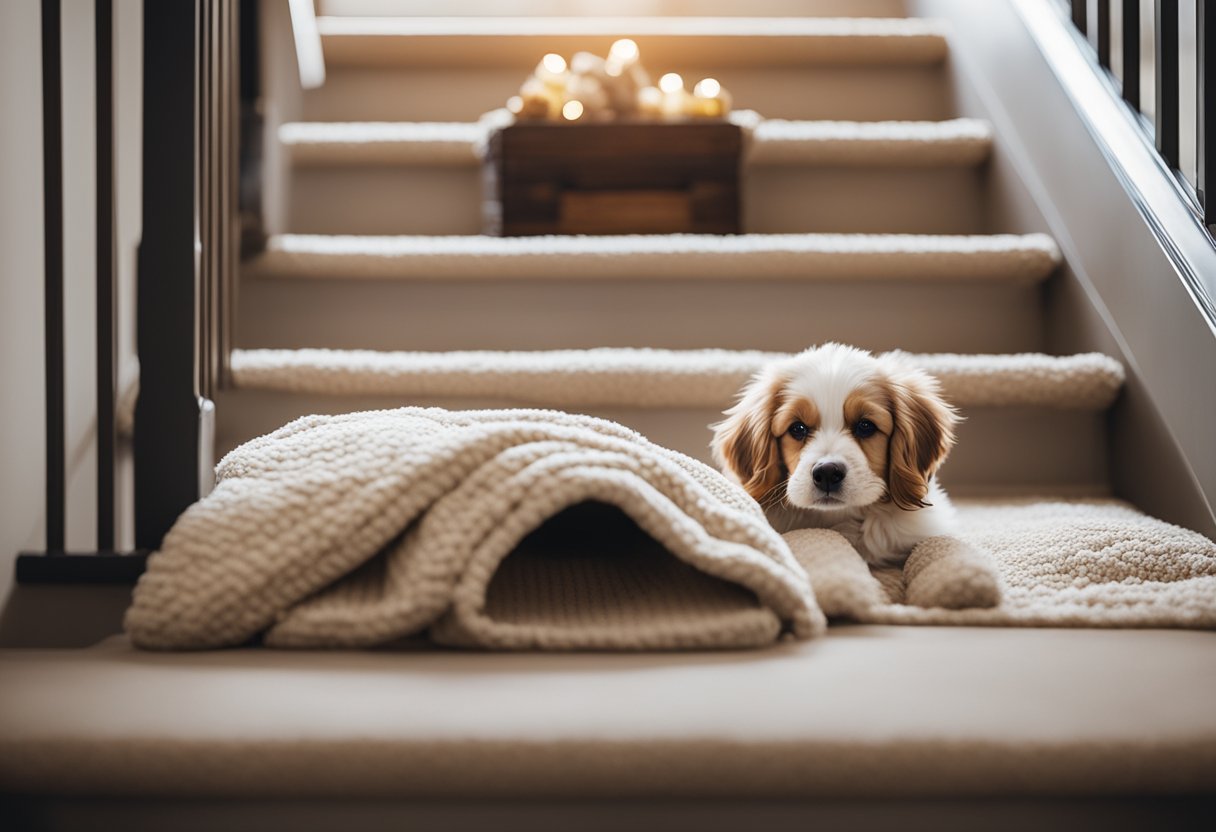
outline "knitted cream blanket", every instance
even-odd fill
[[[426,632],[439,643],[511,649],[658,649],[761,646],[787,633],[803,639],[823,632],[825,615],[875,623],[974,625],[1216,627],[1216,545],[1199,534],[1156,520],[1114,501],[1031,500],[959,504],[960,537],[929,538],[914,550],[903,569],[870,571],[848,542],[833,530],[801,529],[777,537],[753,500],[714,470],[609,421],[548,411],[449,412],[438,409],[405,409],[302,419],[233,451],[219,464],[217,489],[181,516],[138,584],[125,624],[134,644],[150,648],[201,648],[243,644],[261,633],[268,644],[287,647],[366,646]]]
[[[1216,628],[1216,545],[1202,535],[1147,516],[1115,500],[1068,501],[1026,498],[1012,501],[959,501],[959,538],[930,538],[916,547],[902,569],[869,570],[844,537],[831,530],[799,529],[784,536],[811,578],[820,608],[829,616],[870,623],[993,626],[1163,627]]]
[[[451,411],[407,407],[398,410],[303,418],[234,450],[219,463],[216,489],[180,517],[137,585],[124,625],[135,645],[148,648],[206,648],[242,644],[261,634],[270,646],[370,646],[425,632],[441,643],[517,649],[654,649],[759,646],[787,633],[806,639],[822,632],[825,624],[805,574],[754,501],[717,471],[606,420],[546,411]]]

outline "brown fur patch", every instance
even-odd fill
[[[820,426],[820,415],[817,405],[811,400],[801,397],[796,397],[785,402],[774,415],[770,429],[779,446],[781,456],[787,472],[795,470],[806,442],[794,439],[788,432],[791,426],[800,420],[808,429],[808,440]]]
[[[718,463],[732,473],[754,499],[763,503],[772,491],[783,482],[788,474],[781,457],[778,440],[771,433],[774,416],[782,405],[784,388],[789,379],[782,373],[769,370],[757,374],[745,388],[738,403],[726,412],[727,419],[713,426],[714,432],[711,448]]]
[[[886,481],[887,475],[890,437],[893,429],[894,420],[889,388],[881,384],[871,383],[852,391],[846,398],[844,404],[844,420],[849,429],[862,419],[868,419],[876,425],[877,431],[871,436],[864,439],[854,437],[865,456],[872,474]]]
[[[903,369],[889,376],[886,386],[891,397],[894,422],[888,449],[887,481],[889,499],[902,509],[909,510],[924,507],[930,479],[944,460],[954,442],[953,428],[959,419],[953,408],[939,396],[937,380],[918,370]]]

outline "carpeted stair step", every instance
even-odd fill
[[[992,125],[981,119],[960,118],[937,122],[877,122],[762,120],[754,129],[744,162],[757,166],[785,165],[883,167],[967,167],[985,161],[992,145]],[[277,137],[296,166],[414,166],[477,167],[482,160],[478,149],[492,127],[485,122],[292,122],[280,126]]]
[[[904,16],[907,10],[905,0],[757,0],[743,5],[736,0],[697,0],[696,4],[681,0],[579,0],[575,7],[582,14],[620,14],[634,12],[665,15],[736,16],[742,13],[759,16],[868,17],[890,18]],[[319,13],[329,16],[481,16],[490,15],[551,16],[569,13],[573,5],[567,0],[513,0],[508,5],[500,0],[449,0],[440,4],[432,0],[322,0],[318,5]]]
[[[412,280],[595,279],[696,279],[877,280],[1042,281],[1057,267],[1061,256],[1053,240],[1045,234],[948,236],[934,235],[745,234],[741,235],[658,235],[526,237],[436,236],[279,235],[270,239],[265,252],[248,266],[249,273],[262,277],[298,278],[329,277]]]
[[[738,106],[751,108],[777,119],[943,119],[951,117],[954,104],[942,69],[949,46],[942,26],[935,22],[908,18],[586,17],[520,17],[472,18],[414,17],[322,17],[318,20],[327,68],[327,83],[304,96],[304,119],[312,121],[463,121],[503,104],[546,51],[567,56],[582,49],[604,54],[615,39],[628,36],[638,42],[643,61],[654,74],[677,71],[691,80],[713,74],[733,93]]]
[[[10,817],[78,817],[64,828],[698,829],[755,829],[778,817],[781,829],[847,828],[823,819],[846,817],[850,828],[888,827],[895,811],[906,829],[993,827],[996,815],[1032,819],[1001,828],[1197,828],[1216,787],[1213,634],[1163,629],[864,626],[840,624],[824,639],[749,653],[493,655],[480,651],[293,651],[253,649],[152,653],[135,650],[122,637],[71,649],[8,649],[0,652],[0,777],[12,795],[46,796],[39,802],[10,799]],[[1118,506],[1074,506],[1074,516],[1093,527]],[[982,816],[990,821],[952,824],[942,818]],[[388,818],[381,824],[351,822],[362,817]],[[156,825],[122,819],[160,817]]]
[[[921,19],[836,18],[592,17],[320,17],[318,21],[326,63],[334,66],[529,67],[546,51],[570,54],[583,49],[605,55],[614,39],[629,37],[638,42],[644,61],[653,68],[672,66],[713,68],[818,64],[841,65],[940,65],[949,50],[941,24]]]
[[[1047,236],[949,237],[822,235],[744,235],[732,237],[492,238],[484,237],[376,237],[289,236],[272,238],[268,252],[245,265],[236,337],[242,347],[408,350],[547,349],[644,346],[683,349],[711,346],[795,351],[813,340],[839,340],[872,349],[901,348],[920,351],[1017,352],[1043,349],[1040,283],[1059,262],[1055,245]]]
[[[709,424],[718,420],[748,376],[776,354],[753,351],[600,349],[583,351],[410,353],[310,350],[236,350],[233,355],[233,388],[217,395],[221,452],[301,415],[419,405],[456,408],[546,407],[589,413],[629,425],[658,442],[708,462]],[[965,414],[957,445],[942,475],[948,487],[970,494],[1046,493],[1092,495],[1108,491],[1105,411],[1121,388],[1123,373],[1120,363],[1101,355],[937,355],[916,355],[917,361],[940,378],[947,395]]]
[[[529,406],[560,408],[589,406],[628,407],[726,407],[746,380],[761,367],[785,354],[755,351],[627,349],[603,349],[531,352],[487,351],[434,353],[316,350],[235,350],[232,355],[232,380],[237,388],[345,395],[387,395],[406,398],[474,396],[526,402]],[[948,398],[959,407],[1029,406],[1073,410],[1105,410],[1113,401],[1123,382],[1123,369],[1116,360],[1097,353],[1058,357],[1039,354],[987,355],[910,355],[910,359],[939,379]]]
[[[873,233],[972,234],[988,232],[987,186],[981,165],[991,151],[991,125],[979,119],[958,119],[942,122],[829,122],[768,119],[755,125],[747,146],[741,196],[744,230],[753,233]],[[493,124],[489,118],[480,122],[298,122],[283,125],[277,134],[287,157],[294,162],[285,231],[307,234],[421,234],[464,235],[480,233],[483,190],[479,150]]]

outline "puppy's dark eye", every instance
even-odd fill
[[[873,435],[877,431],[877,427],[871,420],[862,418],[853,427],[853,432],[856,437],[860,439],[864,439]]]
[[[804,441],[809,432],[809,427],[800,421],[795,421],[787,431],[789,436],[798,441]]]

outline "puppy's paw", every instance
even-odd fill
[[[851,543],[838,532],[826,529],[796,529],[783,535],[795,557],[808,574],[813,592],[824,614],[831,618],[862,618],[865,611],[887,602],[885,593]]]
[[[999,605],[1002,595],[1001,583],[994,564],[988,554],[957,538],[946,536],[927,538],[915,547],[904,565],[905,603],[922,607],[936,607],[949,609],[988,608]]]

